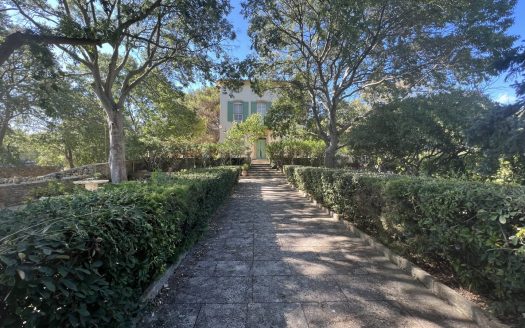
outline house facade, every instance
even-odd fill
[[[234,122],[240,122],[244,121],[251,115],[257,113],[264,117],[270,108],[272,103],[278,97],[273,93],[267,90],[261,97],[251,90],[250,81],[246,81],[242,87],[238,90],[234,91],[229,90],[221,86],[220,99],[220,129],[219,142],[223,142],[226,138],[228,130],[233,126]],[[267,130],[263,138],[259,138],[255,144],[251,145],[251,159],[266,160],[266,144],[272,141],[271,131]]]

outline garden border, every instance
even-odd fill
[[[197,241],[180,254],[175,263],[171,264],[162,274],[154,279],[144,291],[140,297],[138,302],[143,303],[148,302],[156,298],[167,283],[175,271],[182,263],[186,257],[194,248],[198,241]],[[227,198],[215,211],[211,217],[209,218],[208,223],[212,221],[221,211],[224,207],[227,201]],[[233,185],[230,191],[230,196],[232,195],[241,177],[240,171],[237,171],[237,180]],[[131,327],[136,327],[142,316],[142,313],[134,317],[131,324]],[[203,236],[201,235],[199,239]]]
[[[299,192],[303,197],[307,199],[318,208],[323,210],[333,218],[342,224],[347,229],[351,231],[367,244],[384,255],[391,262],[420,282],[435,295],[454,306],[469,319],[472,320],[482,328],[510,328],[510,326],[502,323],[492,315],[451,288],[440,282],[430,274],[402,256],[398,255],[366,233],[362,231],[350,222],[343,219],[341,215],[330,210],[319,203],[310,195],[294,186],[285,178],[288,185],[294,190]]]

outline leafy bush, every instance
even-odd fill
[[[498,314],[515,314],[525,312],[525,188],[520,186],[504,185],[467,181],[438,179],[393,175],[382,175],[344,170],[291,166],[285,166],[285,173],[289,181],[297,187],[307,192],[317,200],[385,243],[406,255],[436,264],[448,263],[461,284],[492,299],[494,308]]]
[[[56,197],[29,205],[26,209],[15,212],[5,211],[0,213],[0,297],[0,326],[57,327],[80,326],[129,326],[131,318],[138,307],[138,299],[150,282],[185,249],[197,239],[212,214],[228,195],[238,176],[238,167],[190,171],[171,175],[156,173],[153,179],[147,183],[133,182],[109,186],[100,191]]]
[[[318,165],[322,162],[325,146],[323,142],[318,140],[282,139],[268,144],[266,149],[268,156],[273,163],[279,167],[289,164],[299,164]]]
[[[63,195],[70,194],[74,192],[77,192],[83,188],[76,186],[71,182],[59,181],[49,181],[46,185],[39,187],[35,188],[29,192],[28,196],[30,200],[38,199],[42,197],[50,197]]]

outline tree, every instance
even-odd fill
[[[243,7],[245,16],[250,18],[249,35],[260,58],[259,73],[261,79],[288,81],[287,87],[307,91],[309,115],[314,118],[319,136],[326,144],[325,165],[331,167],[335,165],[335,154],[341,146],[339,137],[355,123],[356,117],[342,123],[339,117],[339,110],[343,101],[355,99],[359,94],[379,86],[390,85],[409,90],[417,86],[436,88],[457,83],[474,83],[482,80],[495,71],[489,64],[494,55],[510,47],[514,38],[504,34],[512,22],[511,15],[515,0],[446,1],[413,1],[337,0],[331,1],[309,0],[249,0]],[[323,120],[327,122],[324,129]]]
[[[42,109],[37,104],[40,99],[46,96],[55,85],[53,80],[56,76],[56,68],[52,58],[47,50],[37,45],[23,46],[15,51],[16,55],[10,58],[4,64],[0,66],[0,151],[5,151],[3,148],[4,140],[14,120],[26,120],[31,117],[43,117]],[[0,28],[0,39],[7,33],[7,29],[11,27],[9,20],[5,20],[6,24]],[[0,15],[0,19],[6,18]]]
[[[183,84],[189,83],[197,74],[210,77],[218,57],[222,56],[223,40],[235,37],[225,17],[231,8],[227,0],[181,1],[171,1],[153,0],[137,3],[133,1],[61,1],[11,0],[14,9],[21,19],[38,33],[99,40],[105,45],[101,48],[91,45],[54,45],[65,55],[75,62],[85,67],[90,73],[93,89],[106,115],[109,133],[109,163],[112,183],[117,183],[127,179],[125,160],[124,129],[125,125],[124,106],[132,91],[155,69],[169,68],[172,78]]]
[[[480,147],[484,156],[481,173],[485,175],[497,175],[499,171],[506,171],[507,178],[505,180],[524,183],[525,165],[525,145],[523,141],[525,137],[525,82],[523,78],[525,71],[525,47],[524,45],[507,50],[496,62],[495,67],[501,72],[507,72],[507,80],[514,79],[513,85],[518,98],[515,104],[504,106],[499,106],[486,113],[468,132],[468,140],[471,145]]]
[[[178,88],[174,86],[162,72],[156,70],[138,87],[134,91],[130,97],[127,107],[130,114],[128,143],[132,154],[135,158],[144,158],[149,156],[158,157],[166,157],[182,143],[190,142],[201,138],[205,129],[205,122],[203,118],[199,117],[197,111],[186,104],[184,93]]]
[[[219,130],[220,121],[219,117],[220,111],[220,104],[219,89],[214,87],[206,87],[190,93],[185,96],[185,102],[188,107],[193,109],[201,119],[205,120],[206,128],[204,137],[204,141],[209,142],[219,142]]]
[[[518,97],[518,103],[525,106],[525,77],[524,79],[525,71],[525,43],[524,45],[510,49],[506,52],[496,61],[495,66],[500,72],[509,72],[505,80],[513,79],[516,81],[513,84],[515,90]]]
[[[257,114],[250,115],[245,121],[241,122],[235,122],[233,126],[229,129],[227,135],[227,139],[241,140],[246,141],[250,143],[255,143],[260,137],[264,137],[266,129],[263,118],[259,113],[255,113]]]
[[[479,154],[477,149],[467,144],[466,131],[470,128],[486,113],[495,106],[486,96],[473,92],[467,92],[459,90],[454,90],[449,92],[423,96],[417,96],[384,104],[378,104],[370,114],[351,129],[347,137],[350,153],[359,158],[364,159],[384,170],[407,173],[417,175],[423,173],[428,175],[441,174],[474,175]]]
[[[467,131],[467,135],[469,144],[475,147],[479,147],[483,153],[483,160],[481,164],[481,174],[489,176],[494,175],[506,164],[508,164],[507,175],[516,177],[509,179],[520,183],[524,183],[525,165],[525,145],[523,141],[525,138],[525,108],[519,104],[513,104],[506,106],[497,106],[488,112]]]

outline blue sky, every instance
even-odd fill
[[[247,34],[248,23],[240,13],[241,7],[241,0],[232,0],[231,2],[234,8],[229,18],[231,22],[233,22],[235,31],[237,35],[237,39],[232,42],[232,47],[231,52],[233,56],[241,59],[246,57],[251,52],[250,48],[251,42]],[[503,75],[493,79],[488,83],[485,90],[492,98],[500,102],[505,103],[513,102],[515,99],[515,94],[514,89],[510,87],[511,81],[507,82],[505,80],[505,76]],[[513,26],[509,31],[510,34],[519,36],[518,43],[521,43],[525,38],[525,0],[518,0],[518,3],[514,11],[515,21]]]

